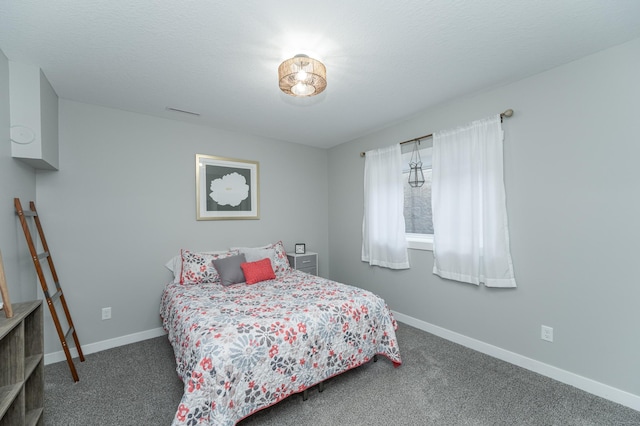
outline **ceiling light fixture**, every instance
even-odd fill
[[[278,69],[279,85],[281,90],[288,95],[299,97],[305,97],[317,95],[324,91],[327,85],[326,78],[326,67],[319,61],[302,54],[299,54],[281,63]]]

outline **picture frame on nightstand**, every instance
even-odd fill
[[[297,254],[305,254],[306,252],[306,247],[305,243],[296,243],[294,247],[294,253]]]

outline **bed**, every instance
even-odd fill
[[[395,334],[397,324],[383,299],[365,290],[290,269],[282,242],[258,248],[244,248],[212,253],[195,253],[184,250],[173,261],[175,279],[165,287],[161,298],[160,315],[175,353],[178,374],[184,383],[184,392],[172,425],[233,425],[255,412],[277,403],[290,395],[301,392],[327,379],[368,362],[378,355],[384,356],[396,366],[402,363]],[[224,268],[215,268],[223,262],[238,264],[239,256],[246,282],[227,282],[229,274]],[[267,278],[252,282],[256,275],[248,267],[269,263]]]

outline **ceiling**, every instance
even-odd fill
[[[0,0],[0,48],[10,60],[39,66],[61,98],[179,120],[286,141],[327,148],[367,134],[406,118],[434,105],[523,78],[640,36],[640,0],[393,0],[324,0],[320,2],[280,0],[209,1],[147,0]],[[279,92],[277,70],[280,61],[301,53],[320,59],[327,67],[327,90],[314,98],[294,98]],[[200,117],[171,111],[167,107],[199,113]]]

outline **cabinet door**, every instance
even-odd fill
[[[314,275],[317,275],[317,267],[315,266],[309,266],[311,267],[298,268],[299,271]]]

